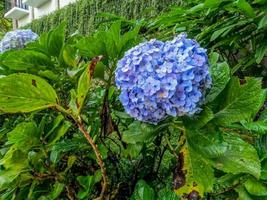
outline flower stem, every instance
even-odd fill
[[[76,121],[77,124],[79,129],[83,134],[84,136],[92,147],[95,153],[97,160],[98,163],[100,167],[102,175],[103,181],[102,189],[100,195],[96,200],[102,200],[104,196],[108,186],[108,179],[105,166],[103,160],[102,155],[101,155],[99,150],[97,146],[94,142],[92,138],[85,128],[81,122],[78,122]]]

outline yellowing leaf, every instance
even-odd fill
[[[13,74],[3,78],[0,78],[0,112],[7,113],[29,112],[43,109],[56,106],[58,101],[57,95],[54,89],[43,79],[37,76],[29,74],[19,73],[21,74]]]

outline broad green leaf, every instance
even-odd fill
[[[27,154],[19,150],[18,150],[13,146],[12,146],[5,155],[0,161],[0,166],[1,164],[4,168],[3,167],[0,171],[0,191],[1,191],[10,187],[15,179],[19,178],[22,173],[27,173],[28,165]],[[29,175],[28,178],[30,178]]]
[[[228,64],[225,62],[221,63],[215,64],[211,66],[210,71],[212,78],[212,87],[205,99],[206,102],[212,102],[223,90],[226,86],[230,79],[230,70]]]
[[[206,125],[209,121],[213,119],[214,115],[212,111],[209,107],[204,107],[203,111],[199,114],[194,116],[195,117],[184,117],[183,122],[187,129],[199,129]]]
[[[258,25],[258,29],[264,28],[267,27],[267,15],[266,15],[264,16],[263,16]]]
[[[223,124],[229,124],[235,122],[252,118],[255,115],[262,105],[265,99],[265,92],[261,88],[261,79],[251,78],[247,78],[245,85],[240,85],[239,78],[233,77],[230,82],[225,92],[225,98],[222,102],[222,104],[219,112],[216,113],[214,119],[216,123]]]
[[[244,141],[239,137],[233,134],[224,132],[223,135],[223,139],[227,145],[227,149],[223,155],[215,159],[214,160],[214,166],[219,169],[227,173],[238,174],[243,173],[247,173],[252,175],[258,178],[260,177],[261,169],[260,161],[256,150],[253,146],[248,143]]]
[[[197,153],[190,145],[187,140],[187,136],[183,135],[178,143],[182,146],[179,156],[178,165],[176,168],[174,175],[174,188],[176,193],[180,196],[186,199],[192,196],[196,197],[197,199],[201,199],[206,191],[211,191],[214,180],[213,170],[210,165],[210,163],[203,159],[203,156]],[[190,134],[189,132],[185,132],[186,135]]]
[[[153,200],[157,199],[155,197],[155,193],[153,189],[143,180],[139,180],[136,185],[133,193],[130,199],[131,200]]]
[[[201,154],[205,157],[211,159],[217,158],[221,156],[225,155],[228,146],[227,145],[223,139],[223,137],[221,131],[213,128],[209,128],[203,129],[202,130],[198,129],[187,131],[188,132],[187,136],[188,140],[188,142],[195,151]]]
[[[36,123],[34,122],[24,122],[16,126],[16,128],[7,134],[8,138],[8,142],[9,144],[13,144],[16,148],[22,151],[26,152],[33,147],[40,144],[39,135]]]
[[[3,57],[2,64],[12,70],[24,71],[28,69],[35,70],[39,68],[40,69],[45,69],[49,67],[51,67],[50,68],[54,66],[49,57],[41,52],[25,49],[22,50],[15,51],[11,51],[4,53],[7,54]]]
[[[245,0],[237,0],[235,3],[239,9],[240,9],[244,12],[250,17],[255,17],[256,15],[253,9],[249,3]]]
[[[267,194],[267,189],[266,185],[265,185],[257,180],[256,180],[252,178],[251,178],[247,180],[244,185],[245,185],[246,190],[251,194],[257,196],[266,196]]]
[[[52,30],[48,33],[48,37],[46,43],[47,41],[47,49],[50,55],[58,57],[60,55],[62,47],[63,47],[65,36],[65,29],[66,25],[67,24],[63,23],[62,24],[58,26],[58,27],[53,30]]]
[[[250,131],[260,134],[266,134],[267,132],[267,120],[265,121],[260,121],[250,122],[242,121],[241,123],[244,128]]]
[[[138,121],[136,121],[129,125],[128,130],[124,131],[123,133],[122,140],[127,143],[135,144],[138,142],[144,143],[147,140],[153,135],[153,126],[149,125],[145,123],[142,123]]]
[[[57,105],[58,101],[57,95],[54,89],[44,80],[37,76],[28,74],[20,73],[22,74],[13,74],[6,77],[0,79],[0,112],[7,113],[29,112],[43,109],[53,107]]]

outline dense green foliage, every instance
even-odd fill
[[[266,79],[264,57],[266,53],[266,13],[265,0],[259,0],[249,4],[246,0],[228,1],[215,1],[206,0],[203,4],[198,1],[183,3],[183,7],[175,8],[154,18],[137,21],[123,19],[111,24],[105,23],[93,34],[86,36],[65,34],[65,24],[61,25],[55,29],[41,35],[40,39],[22,50],[6,52],[0,56],[0,159],[0,199],[93,199],[103,195],[108,199],[154,200],[203,199],[267,199],[267,136],[267,129],[266,90],[263,83]],[[114,72],[117,62],[123,55],[125,51],[147,38],[169,39],[181,31],[186,31],[190,37],[195,38],[209,50],[210,70],[213,80],[213,85],[207,95],[203,111],[192,118],[186,117],[169,118],[157,125],[151,125],[134,120],[125,113],[118,99],[119,92],[114,85]]]
[[[4,16],[4,1],[3,1],[1,2],[0,3],[0,39],[2,38],[5,33],[6,32],[10,30],[11,30],[11,24],[10,20],[5,19]]]
[[[67,6],[47,16],[41,18],[34,21],[30,24],[25,27],[30,28],[35,32],[39,33],[46,32],[58,26],[61,22],[66,21],[67,23],[67,33],[73,33],[78,30],[82,34],[87,34],[92,32],[102,23],[106,21],[105,17],[111,17],[111,21],[118,18],[121,18],[117,16],[122,16],[128,19],[140,19],[144,17],[149,17],[156,16],[160,12],[168,7],[168,5],[179,5],[181,1],[171,0],[140,0],[136,1],[132,0],[79,0],[78,2]]]

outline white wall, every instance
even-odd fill
[[[69,3],[73,3],[77,1],[78,0],[59,0],[60,9],[61,8],[65,6],[71,4]]]
[[[70,3],[74,3],[78,0],[59,0],[59,4],[58,5],[58,0],[49,0],[49,1],[40,6],[41,7],[35,8],[31,8],[29,5],[29,11],[30,11],[29,15],[26,16],[18,20],[18,27],[24,26],[25,25],[29,23],[34,19],[38,19],[42,17],[55,11],[56,10],[64,7],[70,4]],[[59,8],[58,7],[59,5]]]
[[[52,1],[49,1],[45,3],[38,8],[34,8],[34,18],[37,19],[38,19],[45,15],[49,14],[57,9],[55,2],[55,0],[50,0]]]
[[[32,12],[34,8],[33,8],[29,6],[29,14],[18,20],[18,27],[24,26],[25,25],[31,22],[33,18],[33,12]]]

